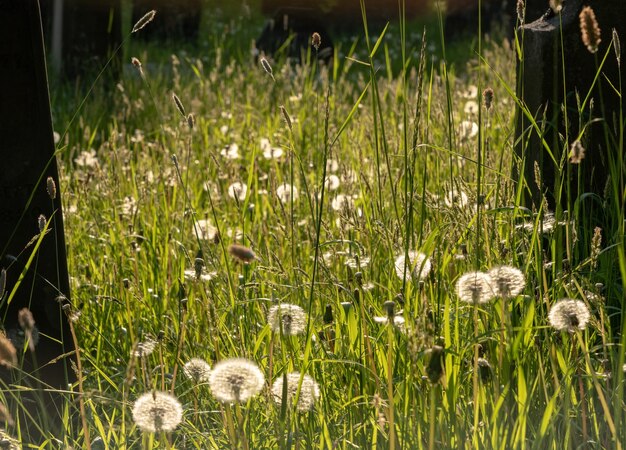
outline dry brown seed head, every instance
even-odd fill
[[[584,6],[579,15],[580,23],[581,35],[583,43],[587,48],[589,52],[594,53],[598,52],[599,45],[601,42],[601,31],[592,8],[588,6]]]
[[[585,155],[585,149],[579,140],[575,140],[572,144],[570,148],[570,157],[569,161],[573,164],[580,164],[583,159],[584,159]]]
[[[246,264],[248,264],[257,259],[256,255],[253,250],[249,248],[242,245],[237,244],[233,244],[229,246],[228,251],[233,257]]]
[[[516,5],[516,9],[518,20],[520,24],[523,24],[525,19],[525,4],[524,0],[518,0]]]
[[[318,51],[321,44],[321,37],[319,33],[318,32],[314,32],[312,35],[312,37],[311,42],[316,51]]]
[[[492,88],[486,88],[483,92],[483,100],[485,108],[489,111],[491,109],[494,97],[494,92]]]
[[[3,268],[0,272],[0,300],[3,296],[5,291],[6,285],[6,269]]]
[[[35,323],[32,313],[28,308],[22,308],[18,313],[18,322],[21,328],[25,331],[31,331],[34,329]]]
[[[17,363],[16,349],[9,339],[3,334],[0,334],[0,364],[10,368],[16,365]]]

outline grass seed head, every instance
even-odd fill
[[[0,272],[0,298],[1,300],[3,296],[6,288],[6,280],[7,274],[6,269],[3,268]]]
[[[571,333],[575,332],[577,329],[584,330],[590,318],[590,314],[588,308],[584,302],[580,300],[568,299],[564,299],[557,301],[551,309],[548,317],[551,326],[557,330],[562,331],[567,331]]]
[[[599,227],[595,227],[593,236],[591,242],[590,261],[591,259],[591,269],[595,271],[597,268],[598,258],[600,254],[601,250],[602,234],[602,229]]]
[[[569,158],[570,163],[575,164],[580,164],[585,156],[585,149],[581,144],[580,140],[576,140],[571,144]]]
[[[4,334],[0,334],[0,364],[10,368],[16,366],[17,360],[16,350],[13,344]]]
[[[619,35],[616,29],[612,29],[612,41],[618,65],[619,66],[621,66],[621,46],[620,42]]]
[[[131,31],[131,33],[135,33],[141,30],[153,20],[156,14],[156,10],[151,10],[143,16],[136,22]]]
[[[587,48],[590,53],[597,53],[601,40],[601,32],[594,12],[592,8],[588,6],[584,6],[579,14],[581,34],[583,43]]]
[[[271,390],[274,401],[278,404],[282,404],[284,391],[286,393],[286,401],[290,407],[295,400],[301,375],[297,371],[278,377],[275,381],[272,386]],[[320,391],[318,383],[314,379],[308,375],[304,375],[296,406],[297,410],[301,412],[306,412],[312,410],[316,402],[320,396]],[[285,381],[287,385],[285,391]]]
[[[176,107],[179,112],[183,118],[186,118],[186,112],[181,100],[180,99],[175,93],[172,93],[172,97]]]
[[[562,9],[563,5],[563,0],[549,0],[549,5],[553,12],[556,14],[560,13]]]
[[[132,413],[133,420],[138,427],[144,431],[153,433],[162,431],[167,432],[173,431],[180,423],[182,419],[183,410],[181,404],[176,397],[164,392],[157,391],[145,393],[134,402]]]
[[[253,250],[249,248],[242,245],[236,244],[231,244],[228,248],[229,254],[236,259],[245,264],[248,264],[254,261],[257,257]]]
[[[245,402],[249,399],[257,395],[262,389],[264,385],[265,379],[263,374],[255,363],[246,359],[240,358],[233,358],[223,360],[216,364],[211,373],[209,379],[210,388],[216,399],[223,403],[240,402]]]
[[[40,233],[43,233],[45,229],[47,221],[46,216],[42,214],[41,213],[38,217],[38,226]]]
[[[491,109],[493,102],[494,97],[494,93],[493,89],[488,87],[484,90],[482,95],[483,97],[483,103],[486,110],[488,111]]]
[[[426,369],[426,373],[428,378],[431,383],[435,384],[439,382],[443,376],[444,372],[444,348],[435,344],[428,352],[430,354],[430,358]]]
[[[321,44],[321,37],[319,33],[318,32],[314,32],[312,35],[311,42],[312,46],[314,47],[316,51],[318,51]]]
[[[272,68],[270,64],[267,60],[266,58],[261,58],[260,61],[261,65],[266,72],[267,73],[269,74],[273,81],[275,81]]]
[[[516,7],[516,11],[518,20],[520,24],[523,24],[525,20],[525,4],[524,0],[517,0]]]
[[[46,189],[49,197],[53,200],[56,198],[57,193],[56,184],[53,178],[52,177],[48,177],[46,181]]]
[[[461,301],[474,304],[484,304],[490,302],[494,297],[496,293],[493,280],[489,274],[481,272],[468,272],[460,277],[457,282],[456,287],[457,293]]]
[[[279,105],[281,106],[279,107],[284,120],[288,127],[290,131],[293,131],[292,122],[292,121],[286,109],[283,105]]]
[[[298,305],[286,303],[282,303],[273,306],[269,309],[267,319],[269,325],[273,332],[285,335],[297,335],[302,333],[306,330],[307,317],[306,312]]]

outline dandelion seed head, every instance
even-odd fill
[[[453,190],[448,191],[444,197],[444,201],[445,205],[451,208],[456,206],[457,207],[463,208],[468,205],[469,199],[466,193],[462,191],[455,189],[451,189]]]
[[[338,189],[341,183],[339,178],[337,175],[331,174],[326,179],[326,188],[331,191],[334,191]]]
[[[405,326],[406,320],[402,315],[393,315],[393,325],[400,330],[403,331]],[[386,325],[391,322],[388,316],[374,316],[373,318],[374,322]]]
[[[473,100],[468,100],[465,104],[464,108],[464,112],[465,114],[470,116],[474,115],[478,113],[479,106],[477,102]]]
[[[195,228],[196,229],[200,238],[204,240],[214,241],[217,236],[218,230],[216,227],[211,224],[209,220],[203,219],[196,221]]]
[[[556,302],[550,310],[548,317],[550,325],[557,330],[573,332],[577,329],[584,330],[590,318],[589,310],[586,304],[581,300],[567,299],[563,299]]]
[[[211,370],[210,365],[204,360],[200,358],[193,358],[183,365],[183,373],[192,381],[197,384],[201,383],[208,382]]]
[[[212,393],[219,401],[224,403],[239,402],[244,402],[258,394],[263,388],[265,379],[263,374],[255,363],[246,359],[238,358],[234,358],[221,361],[215,365],[209,377],[209,383]]]
[[[136,400],[133,406],[132,413],[133,421],[141,430],[154,433],[163,431],[168,432],[172,431],[179,425],[182,420],[183,409],[179,401],[174,396],[164,392],[157,391],[145,393]]]
[[[482,272],[470,272],[461,276],[458,280],[456,286],[457,293],[461,301],[476,304],[482,304],[487,303],[493,299],[496,293],[493,280],[489,274]]]
[[[406,273],[407,277],[412,277],[416,280],[424,280],[429,274],[432,267],[430,259],[425,254],[412,250],[408,251],[408,262],[404,252],[397,256],[394,264],[396,273],[399,279],[404,279],[405,273],[405,265],[406,267]]]
[[[296,187],[286,183],[279,185],[276,191],[277,196],[282,203],[289,203],[292,198],[295,202],[299,196],[298,190]],[[292,188],[293,190],[293,197],[292,194]]]
[[[479,130],[478,126],[474,121],[464,120],[459,124],[458,133],[460,140],[468,140],[473,138],[477,135]]]
[[[269,308],[267,320],[270,327],[275,333],[281,333],[285,335],[297,335],[303,333],[306,327],[307,317],[306,313],[300,306],[287,303],[282,303]]]
[[[244,201],[246,197],[248,188],[244,183],[238,181],[231,184],[228,188],[228,195],[233,199],[241,201]]]
[[[460,92],[461,97],[468,99],[472,99],[476,98],[478,94],[478,90],[477,86],[473,85],[469,85],[466,89]]]
[[[336,211],[342,211],[351,209],[354,205],[353,197],[349,195],[342,194],[338,194],[331,200],[331,208]]]
[[[235,160],[240,158],[239,148],[238,144],[234,143],[231,143],[223,148],[220,152],[221,156],[222,156],[227,159],[231,160]]]
[[[549,5],[552,10],[555,14],[557,14],[561,12],[563,5],[562,7],[563,0],[549,0]]]
[[[522,292],[525,286],[525,278],[522,271],[514,267],[505,265],[492,268],[488,273],[492,280],[496,295],[505,298],[509,298],[517,296]]]
[[[312,410],[316,402],[320,396],[319,384],[310,376],[305,374],[303,378],[301,387],[296,407],[298,411],[304,412]],[[300,378],[300,373],[294,372],[286,375],[287,387],[286,393],[287,395],[287,401],[290,407],[295,399]],[[274,401],[278,404],[282,404],[283,398],[284,385],[285,377],[279,376],[272,385],[272,394]]]
[[[132,353],[132,356],[139,358],[148,356],[153,353],[156,347],[157,343],[153,338],[149,337],[141,342],[137,343]]]

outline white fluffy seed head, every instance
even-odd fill
[[[457,293],[461,301],[476,304],[482,304],[487,303],[493,299],[496,294],[496,291],[493,280],[489,274],[481,272],[468,272],[460,277],[457,282],[456,287]]]
[[[487,274],[492,278],[495,291],[497,296],[504,298],[508,298],[515,297],[523,291],[526,281],[522,271],[514,267],[505,265],[492,268]]]
[[[233,358],[220,361],[213,369],[209,377],[209,383],[212,393],[219,401],[224,403],[239,402],[245,402],[249,399],[258,394],[263,388],[265,379],[263,374],[255,363],[246,359],[240,358]]]
[[[209,378],[211,370],[210,365],[204,360],[200,358],[193,358],[183,365],[183,373],[192,381],[197,384],[207,382]]]
[[[279,376],[272,385],[272,393],[274,401],[278,404],[282,404],[283,398],[285,379],[287,383],[286,393],[288,405],[292,407],[295,399],[301,374],[297,372],[293,372],[283,376]],[[313,378],[308,375],[304,375],[296,407],[299,411],[303,412],[310,411],[314,406],[320,395],[319,385]]]
[[[424,254],[416,251],[410,250],[408,253],[408,262],[404,252],[397,256],[395,260],[395,269],[397,276],[401,279],[403,279],[405,275],[405,265],[407,278],[412,277],[418,281],[426,278],[430,272],[432,267],[430,259]]]
[[[132,413],[133,420],[138,427],[144,431],[151,432],[158,432],[163,431],[167,432],[172,431],[178,426],[182,419],[183,410],[181,405],[177,398],[165,392],[156,391],[145,393],[136,400],[133,406]]]
[[[582,300],[567,299],[563,299],[556,302],[551,309],[549,313],[549,321],[551,326],[557,330],[573,332],[579,329],[584,330],[590,318],[590,313],[586,304]]]
[[[305,330],[307,319],[306,313],[300,306],[287,303],[282,303],[269,308],[267,320],[272,330],[276,333],[281,333],[285,335],[297,335],[303,333]]]

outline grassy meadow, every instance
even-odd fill
[[[525,163],[515,152],[516,60],[523,42],[498,34],[445,43],[436,17],[426,25],[398,21],[374,30],[361,26],[357,35],[340,37],[331,65],[316,61],[314,47],[307,49],[302,65],[279,54],[260,62],[251,52],[251,40],[263,24],[241,17],[212,28],[198,48],[143,42],[128,34],[123,74],[118,83],[102,76],[92,88],[61,85],[52,94],[70,273],[73,327],[79,347],[79,382],[67,393],[61,433],[49,437],[39,448],[144,449],[348,449],[365,448],[406,449],[477,448],[514,449],[621,448],[625,441],[622,305],[626,257],[624,253],[624,163],[617,157],[599,225],[584,207],[549,209],[523,201],[531,180],[515,181],[511,175]],[[613,155],[623,154],[623,126],[610,130]],[[563,148],[553,149],[564,172],[571,165],[568,135]],[[585,194],[561,185],[557,190],[563,198],[576,199]],[[18,438],[19,423],[5,432]]]

